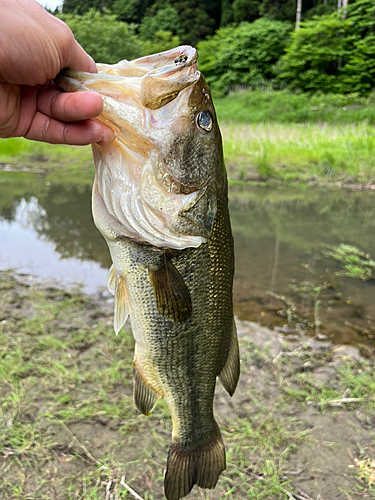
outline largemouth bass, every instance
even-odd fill
[[[233,244],[228,209],[226,172],[223,160],[221,137],[210,93],[204,78],[197,68],[197,52],[189,46],[183,46],[169,51],[113,65],[98,64],[98,75],[65,70],[55,81],[66,91],[94,90],[103,95],[104,109],[100,119],[115,130],[116,140],[109,146],[92,145],[96,170],[92,201],[95,224],[106,240],[113,260],[107,283],[115,298],[114,328],[117,334],[130,314],[133,334],[136,341],[134,363],[134,401],[140,412],[149,415],[158,397],[164,397],[172,417],[173,431],[164,484],[165,497],[169,500],[176,500],[187,495],[195,484],[204,488],[214,488],[221,473],[225,468],[225,451],[220,432],[213,414],[213,400],[217,376],[231,396],[234,392],[239,376],[239,354],[236,330],[233,318],[232,287],[234,268]]]

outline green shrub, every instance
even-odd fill
[[[155,33],[152,39],[140,40],[140,47],[141,55],[146,55],[158,53],[164,51],[171,49],[180,45],[180,41],[179,37],[174,35],[169,31],[164,31],[160,30]]]
[[[212,38],[199,43],[198,47],[199,57],[199,67],[205,76],[209,85],[221,93],[225,93],[232,87],[238,85],[250,86],[256,88],[275,78],[274,65],[284,52],[293,26],[288,22],[274,21],[263,18],[251,23],[243,23],[237,27],[231,26],[220,28]]]
[[[375,3],[371,0],[359,0],[347,8],[346,18],[342,11],[317,18],[302,24],[301,28],[293,33],[291,43],[278,65],[278,77],[288,83],[291,88],[307,91],[318,91],[344,94],[354,92],[359,92],[363,95],[368,94],[374,86],[375,76]]]
[[[96,62],[112,64],[124,59],[130,60],[139,56],[142,52],[139,40],[135,33],[135,27],[126,23],[118,21],[115,15],[104,12],[104,13],[92,9],[84,15],[64,14],[57,16],[64,21],[71,29],[76,39],[82,46],[93,58]]]
[[[174,7],[167,5],[166,7],[158,10],[152,15],[143,17],[139,29],[139,35],[142,40],[154,40],[157,33],[161,31],[165,32],[169,32],[173,35],[177,35],[181,34],[181,30],[178,12]]]

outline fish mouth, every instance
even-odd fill
[[[133,100],[146,108],[154,110],[159,109],[176,98],[181,91],[195,83],[200,75],[197,69],[197,52],[195,48],[188,46],[182,46],[161,53],[143,57],[130,61],[124,60],[115,65],[97,64],[98,73],[94,74],[65,69],[55,78],[55,83],[64,90],[71,91],[93,90],[105,96],[116,98],[122,102]]]
[[[184,182],[165,164],[163,149],[166,143],[172,144],[176,137],[183,133],[189,125],[189,96],[201,75],[197,68],[197,51],[189,46],[182,46],[171,50],[130,61],[121,61],[116,65],[98,64],[98,74],[79,72],[68,69],[61,72],[55,80],[57,85],[67,91],[96,91],[103,96],[103,113],[97,118],[114,130],[116,138],[111,146],[93,146],[97,189],[93,196],[99,196],[101,201],[92,206],[100,206],[100,220],[104,220],[105,211],[125,229],[120,235],[159,247],[180,249],[199,246],[207,240],[210,223],[193,223],[186,230],[186,217],[203,198],[206,191],[205,183]],[[180,223],[185,216],[185,226]]]

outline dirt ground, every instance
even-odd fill
[[[146,500],[163,499],[163,475],[170,438],[171,424],[165,404],[160,400],[149,418],[138,413],[132,401],[132,370],[133,342],[129,326],[117,338],[112,330],[113,299],[105,292],[87,298],[78,291],[61,290],[57,283],[37,280],[30,276],[0,272],[0,499],[48,500],[140,498]],[[242,367],[240,382],[233,398],[229,398],[219,383],[215,398],[215,412],[227,448],[227,468],[213,491],[195,489],[187,499],[274,499],[319,500],[375,498],[375,445],[374,434],[375,412],[373,393],[375,386],[372,353],[363,359],[356,347],[338,346],[309,337],[289,338],[256,323],[237,321]]]

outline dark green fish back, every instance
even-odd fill
[[[214,487],[220,474],[225,467],[225,452],[219,430],[213,415],[213,400],[216,378],[221,373],[230,373],[227,391],[232,393],[237,382],[239,365],[237,342],[233,325],[232,283],[234,270],[233,245],[226,197],[220,202],[209,242],[195,249],[187,249],[168,257],[164,252],[131,242],[124,242],[130,249],[126,277],[133,331],[137,343],[135,357],[136,371],[134,400],[142,412],[149,413],[159,393],[164,397],[171,413],[173,424],[173,438],[166,475],[166,495],[169,500],[174,500],[186,495],[195,483],[207,488]],[[187,287],[191,298],[191,312],[185,321],[176,320],[166,307],[164,316],[150,278],[150,273],[157,273],[158,266],[165,269],[165,259],[169,259]],[[232,360],[225,366],[231,344],[234,344]],[[145,385],[154,392],[155,396],[146,390]]]

